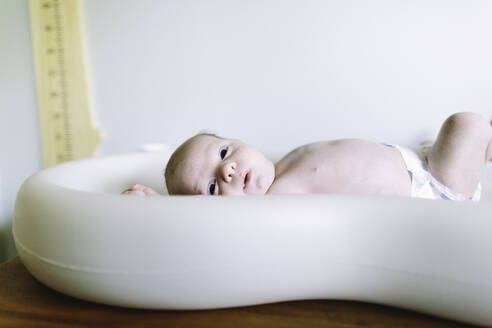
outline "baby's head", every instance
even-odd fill
[[[210,134],[199,134],[187,140],[172,154],[165,171],[165,179],[169,194],[189,194],[224,195],[265,194],[273,182],[275,175],[274,164],[265,158],[263,154],[255,148],[245,144],[238,140],[226,139]]]

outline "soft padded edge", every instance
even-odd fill
[[[39,172],[24,183],[17,197],[13,230],[21,258],[33,275],[45,284],[75,297],[115,305],[147,308],[200,309],[246,305],[297,299],[333,298],[358,300],[393,305],[477,324],[491,325],[492,283],[492,203],[471,204],[392,197],[349,195],[277,195],[242,197],[169,196],[165,197],[135,197],[118,194],[122,186],[141,181],[152,181],[161,173],[166,154],[132,154],[121,156],[78,161]]]

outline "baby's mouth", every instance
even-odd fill
[[[248,185],[249,185],[250,179],[250,171],[247,171],[244,177],[244,183],[243,190],[246,190]]]

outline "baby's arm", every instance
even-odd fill
[[[149,187],[144,186],[139,184],[136,184],[122,192],[122,194],[134,195],[143,196],[155,196],[160,194],[156,192],[156,191]]]

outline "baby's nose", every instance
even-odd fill
[[[220,175],[225,182],[230,182],[232,181],[232,177],[235,172],[237,165],[235,162],[228,162],[222,164],[219,169],[220,171]]]

